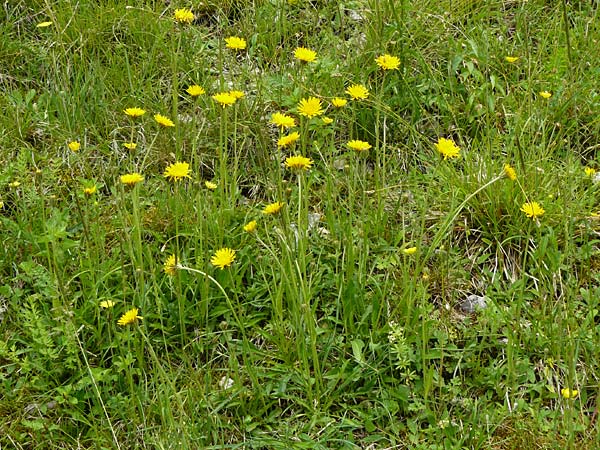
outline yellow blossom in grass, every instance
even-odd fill
[[[553,94],[547,91],[541,91],[539,94],[542,98],[547,99],[549,99],[552,95]]]
[[[514,168],[509,164],[505,164],[504,167],[504,173],[506,177],[513,181],[515,181],[517,178],[516,172]]]
[[[186,23],[188,24],[192,22],[195,18],[195,17],[191,10],[183,8],[181,9],[176,9],[174,13],[174,18],[177,22],[182,23]]]
[[[412,255],[416,253],[417,251],[417,247],[410,247],[402,250],[402,252],[406,255]]]
[[[99,304],[100,307],[106,309],[112,308],[115,304],[115,302],[111,300],[104,300],[103,302],[102,300]]]
[[[460,148],[455,144],[453,140],[444,138],[439,138],[437,144],[436,142],[435,147],[440,154],[443,155],[444,159],[453,158],[458,158],[460,155]]]
[[[324,117],[323,116],[322,121],[325,125],[328,125],[334,122],[334,120],[332,118],[328,117]]]
[[[368,90],[364,85],[358,84],[354,84],[347,88],[345,92],[353,98],[353,99],[358,100],[362,100],[367,99],[369,95],[369,91]]]
[[[271,123],[281,128],[282,132],[286,128],[290,128],[296,126],[296,123],[294,118],[288,115],[281,113],[273,113],[271,117]]]
[[[154,117],[155,121],[160,125],[164,127],[173,127],[176,125],[167,117],[159,114],[155,114]]]
[[[186,90],[187,93],[192,96],[195,97],[202,95],[206,92],[204,88],[198,85],[190,85]]]
[[[242,98],[245,96],[245,92],[244,91],[236,90],[232,90],[227,93],[237,100]]]
[[[10,183],[9,182],[9,187],[11,187],[15,188],[20,186],[22,184],[18,181],[16,180],[14,181]]]
[[[368,150],[372,148],[372,146],[367,142],[359,140],[351,140],[346,144],[348,148],[349,148],[358,152],[368,151]]]
[[[137,143],[129,142],[128,143],[124,143],[123,146],[129,150],[135,150],[137,147]]]
[[[213,99],[223,106],[224,109],[227,106],[233,105],[237,100],[237,98],[229,93],[227,92],[221,92],[223,93],[218,93],[212,96]]]
[[[293,132],[289,134],[284,136],[283,136],[279,139],[277,143],[278,147],[286,147],[292,144],[297,141],[300,137],[300,134],[297,132]]]
[[[132,308],[132,309],[123,314],[117,323],[122,326],[127,326],[127,325],[135,323],[138,319],[143,319],[143,317],[139,316],[138,313],[139,312],[138,308]]]
[[[333,106],[339,108],[343,107],[347,104],[347,100],[343,98],[338,97],[334,97],[331,102]]]
[[[375,60],[377,64],[381,69],[386,70],[393,70],[398,69],[400,65],[400,61],[398,57],[392,56],[388,54],[384,54],[376,58]]]
[[[594,168],[590,167],[585,167],[584,169],[585,175],[589,177],[593,177],[596,173],[596,171]]]
[[[525,202],[520,209],[528,217],[534,219],[540,217],[544,215],[545,211],[539,204],[538,202]]]
[[[170,276],[174,276],[176,274],[177,268],[178,263],[175,254],[171,254],[165,261],[163,265],[163,272]]]
[[[235,259],[236,255],[235,250],[228,248],[223,248],[216,251],[214,255],[212,256],[210,261],[212,265],[221,269],[222,270],[227,267],[231,266]]]
[[[146,113],[147,112],[143,109],[136,107],[132,107],[124,110],[124,113],[129,116],[133,118],[137,118],[140,117]]]
[[[295,156],[291,156],[285,159],[285,165],[287,168],[299,170],[307,170],[313,165],[313,161],[309,158],[303,156],[297,155]]]
[[[508,63],[514,63],[518,61],[519,59],[519,57],[510,56],[506,56],[505,59]]]
[[[322,106],[321,100],[315,97],[308,97],[310,98],[302,99],[300,102],[297,109],[299,114],[306,117],[310,118],[318,116],[323,114],[324,110]]]
[[[316,52],[310,49],[303,47],[299,47],[295,49],[294,53],[294,57],[299,60],[301,61],[308,62],[312,62],[316,61],[316,56],[317,56]]]
[[[127,174],[123,175],[120,177],[121,183],[126,184],[124,185],[132,186],[144,180],[144,177],[138,173],[130,173],[132,174]]]
[[[226,45],[226,47],[231,49],[238,50],[243,50],[246,48],[247,44],[245,40],[245,39],[233,36],[225,39]]]
[[[579,394],[578,390],[576,390],[568,388],[564,388],[562,389],[561,390],[561,395],[566,399],[573,399],[577,398],[578,394]]]
[[[45,21],[37,24],[36,27],[41,28],[43,28],[51,26],[54,23],[51,21]]]
[[[95,186],[85,187],[83,190],[84,194],[90,196],[96,193],[97,189],[98,188],[94,185]]]
[[[0,200],[0,209],[4,208],[4,201]]]
[[[191,178],[189,164],[186,162],[175,162],[166,168],[163,174],[164,177],[173,181],[178,181],[184,178]]]
[[[257,221],[255,220],[251,220],[253,221],[248,222],[243,228],[245,232],[251,233],[255,232],[257,228]]]
[[[277,214],[281,210],[284,205],[284,203],[280,202],[276,202],[266,205],[262,212],[266,215],[273,215]]]
[[[210,190],[214,190],[219,186],[216,183],[212,182],[207,180],[206,182],[205,180],[205,187]]]
[[[80,149],[81,145],[79,142],[76,141],[72,141],[68,143],[68,148],[74,152],[76,152]]]

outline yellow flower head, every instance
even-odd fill
[[[566,399],[573,399],[577,398],[578,394],[579,394],[578,390],[576,390],[568,388],[564,388],[562,389],[561,390],[561,395]]]
[[[542,98],[547,99],[549,99],[552,95],[553,94],[547,91],[541,91],[539,94]]]
[[[97,192],[97,188],[94,184],[93,186],[87,187],[86,186],[83,190],[84,194],[90,196]]]
[[[155,121],[160,125],[164,127],[173,127],[176,125],[167,117],[159,114],[155,114],[154,117]]]
[[[328,125],[334,122],[334,120],[332,118],[328,117],[324,117],[323,116],[322,121],[325,125]]]
[[[509,164],[505,164],[504,167],[504,173],[506,177],[513,181],[515,181],[517,178],[516,172],[514,168]]]
[[[318,116],[323,114],[324,110],[322,106],[321,100],[315,97],[309,97],[309,98],[301,100],[299,104],[297,109],[299,114],[306,117],[310,118]]]
[[[245,92],[243,91],[236,90],[232,90],[227,93],[236,99],[236,100],[239,99],[243,98],[245,96]]]
[[[274,215],[278,213],[282,208],[285,204],[281,202],[275,202],[267,205],[265,207],[262,212],[266,215]]]
[[[130,142],[128,143],[124,143],[123,146],[129,150],[135,150],[137,147],[137,143]]]
[[[353,98],[353,99],[358,100],[362,100],[367,99],[369,95],[369,91],[368,90],[364,85],[358,84],[354,84],[347,88],[345,92]]]
[[[271,123],[281,128],[282,132],[286,128],[290,128],[296,126],[296,123],[294,118],[288,115],[280,113],[273,113],[271,117]]]
[[[298,155],[296,156],[291,156],[285,159],[285,166],[291,169],[302,170],[307,170],[312,166],[313,162],[311,159],[303,156]]]
[[[226,47],[235,50],[243,50],[245,49],[247,45],[246,41],[242,38],[241,38],[233,36],[225,39],[226,45]]]
[[[54,23],[50,21],[43,21],[45,22],[41,22],[36,25],[37,28],[43,28],[51,26]]]
[[[519,59],[519,57],[510,56],[506,56],[505,59],[508,63],[514,63],[518,61]]]
[[[416,253],[417,251],[417,247],[410,247],[402,250],[402,252],[406,255],[412,255]]]
[[[596,173],[597,172],[594,168],[590,167],[585,167],[584,169],[585,175],[589,177],[593,177]]]
[[[221,269],[222,271],[226,267],[231,266],[235,259],[236,255],[236,251],[229,248],[223,248],[216,251],[214,255],[212,256],[210,261],[212,265]]]
[[[76,152],[80,149],[81,145],[79,142],[76,141],[72,141],[68,143],[68,148],[74,152]]]
[[[129,116],[133,118],[137,118],[140,117],[146,113],[147,112],[143,109],[136,107],[132,107],[124,110],[124,113]]]
[[[118,324],[122,326],[124,326],[135,323],[138,319],[143,319],[143,317],[139,316],[138,313],[139,312],[138,308],[132,308],[132,309],[123,314],[119,320],[118,319]]]
[[[190,85],[186,90],[187,93],[193,97],[196,97],[205,94],[205,89],[202,87],[198,85]]]
[[[388,54],[384,54],[376,58],[375,60],[377,64],[381,69],[386,70],[393,70],[398,69],[400,65],[400,61],[398,57],[392,56]]]
[[[372,148],[372,146],[367,142],[359,140],[351,140],[346,144],[348,148],[349,148],[358,152],[368,151],[368,150]]]
[[[9,184],[10,187],[14,187],[15,188],[20,186],[22,184],[17,180],[14,181],[10,183]]]
[[[257,228],[257,221],[255,220],[251,220],[253,221],[248,222],[243,228],[245,232],[251,233],[255,232]]]
[[[205,187],[210,190],[214,190],[218,187],[217,183],[212,182],[207,180],[206,182],[205,180]]]
[[[299,47],[295,49],[294,53],[294,57],[299,60],[301,61],[308,62],[312,62],[316,61],[316,56],[317,56],[316,52],[310,49],[303,47]]]
[[[283,136],[279,139],[277,143],[278,147],[286,147],[292,144],[297,141],[300,137],[300,134],[297,132],[293,132],[289,134],[284,136]]]
[[[111,300],[104,300],[103,302],[102,300],[99,304],[100,307],[106,309],[112,308],[115,304],[115,302]]]
[[[176,257],[175,254],[171,254],[165,261],[163,265],[163,272],[170,276],[174,276],[176,273],[178,266],[178,262]]]
[[[133,173],[129,174],[121,175],[120,179],[123,184],[130,186],[132,186],[144,180],[144,177],[138,173]]]
[[[163,176],[173,181],[178,181],[184,178],[191,178],[189,164],[186,162],[177,162],[168,166],[165,170]]]
[[[336,97],[332,99],[332,102],[331,102],[333,106],[339,108],[343,107],[347,104],[347,100],[343,98],[337,97]]]
[[[443,155],[444,159],[453,158],[458,158],[460,155],[460,148],[455,144],[453,140],[444,138],[439,138],[437,144],[436,142],[435,147],[440,154]]]
[[[237,100],[237,98],[229,93],[227,92],[221,92],[223,93],[218,93],[212,96],[213,99],[223,106],[224,109],[227,106],[233,105]]]
[[[526,216],[530,218],[535,219],[544,215],[545,211],[539,204],[538,202],[525,202],[520,209]]]
[[[195,17],[191,10],[183,8],[184,9],[176,9],[174,13],[174,18],[177,22],[189,24],[190,23],[195,19]]]

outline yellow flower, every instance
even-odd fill
[[[458,158],[460,155],[460,148],[455,144],[453,140],[444,138],[439,138],[437,144],[436,142],[435,147],[440,154],[444,156],[444,159],[453,158]]]
[[[214,190],[219,186],[216,183],[212,182],[207,180],[206,182],[205,180],[205,187],[210,190]]]
[[[243,98],[245,96],[245,92],[237,90],[232,90],[227,93],[236,99],[236,100],[239,99]]]
[[[284,205],[284,203],[280,202],[276,202],[266,205],[262,212],[266,215],[272,215],[276,214],[281,210]]]
[[[292,144],[300,138],[300,134],[297,132],[293,132],[288,135],[284,136],[283,136],[279,139],[277,143],[278,147],[287,147],[287,146]]]
[[[177,258],[176,258],[175,254],[171,254],[165,261],[163,267],[163,272],[170,276],[174,276],[176,273],[178,266]]]
[[[352,149],[358,152],[367,151],[372,148],[370,144],[367,142],[359,140],[351,140],[346,144],[348,148]]]
[[[281,128],[282,132],[286,128],[290,128],[296,126],[296,123],[294,118],[288,115],[280,113],[273,113],[271,117],[271,123]]]
[[[596,171],[594,168],[590,167],[585,167],[584,169],[585,175],[589,177],[593,177],[596,173]]]
[[[231,266],[235,259],[236,255],[236,251],[229,248],[223,248],[216,251],[212,257],[210,261],[212,265],[221,269],[222,271],[226,267]]]
[[[544,215],[545,211],[539,204],[538,202],[525,202],[520,209],[524,213],[525,213],[527,217],[534,219],[540,217]]]
[[[182,23],[186,23],[188,24],[192,22],[195,18],[195,17],[191,10],[183,8],[184,9],[176,9],[174,13],[174,18],[177,22]]]
[[[178,181],[184,178],[191,178],[189,164],[186,162],[175,162],[167,167],[164,172],[163,176],[173,181]]]
[[[291,169],[306,170],[310,168],[313,163],[312,159],[302,156],[299,155],[295,156],[291,156],[285,159],[285,166]]]
[[[14,181],[10,183],[9,182],[9,186],[15,188],[20,186],[22,184],[18,181],[16,180]]]
[[[515,181],[517,178],[516,172],[514,168],[509,164],[505,164],[504,167],[504,173],[506,177],[513,181]]]
[[[166,127],[173,127],[176,125],[167,117],[159,114],[155,114],[154,117],[155,121],[160,125]]]
[[[131,107],[133,108],[128,108],[124,110],[125,114],[133,118],[135,118],[140,117],[146,113],[147,112],[143,109],[136,107]]]
[[[45,21],[37,24],[36,27],[41,28],[43,28],[51,26],[54,23],[51,21]]]
[[[417,251],[417,247],[410,247],[402,250],[402,252],[406,255],[412,255],[416,253]]]
[[[564,388],[562,389],[561,390],[561,395],[566,399],[573,399],[577,398],[578,394],[579,394],[578,390],[573,390],[569,388]]]
[[[120,179],[123,184],[130,186],[132,186],[144,180],[144,177],[138,173],[133,173],[129,174],[121,175]]]
[[[257,228],[257,221],[255,220],[253,220],[249,222],[242,228],[247,232],[250,233],[256,232],[255,231]]]
[[[356,100],[363,100],[369,97],[369,92],[367,88],[363,85],[359,84],[354,84],[346,89],[346,93]]]
[[[317,56],[316,52],[310,49],[303,47],[299,47],[295,49],[294,53],[294,57],[299,60],[301,61],[308,62],[313,62],[316,60],[316,56]]]
[[[95,185],[90,187],[85,187],[83,190],[84,194],[90,196],[97,192],[97,188]]]
[[[123,314],[119,320],[118,319],[118,324],[122,326],[124,326],[135,323],[138,319],[143,319],[143,317],[139,316],[138,313],[139,312],[138,308],[132,308],[132,309]]]
[[[343,98],[337,97],[336,97],[332,99],[332,102],[331,102],[334,107],[340,108],[346,105],[347,104],[347,100]]]
[[[324,113],[322,106],[321,100],[315,97],[309,97],[309,98],[301,100],[298,106],[298,113],[303,116],[310,118],[321,115]]]
[[[112,308],[115,304],[115,302],[111,300],[104,300],[103,302],[102,300],[99,304],[100,307],[106,309]]]
[[[226,92],[221,92],[223,93],[218,93],[212,96],[212,98],[223,106],[224,109],[227,106],[233,105],[236,101],[236,97]]]
[[[376,58],[375,60],[378,66],[384,70],[393,70],[398,69],[400,65],[400,61],[398,57],[392,56],[388,54],[384,54]]]
[[[123,146],[129,150],[135,150],[137,147],[137,143],[130,142],[128,143],[124,143]]]
[[[79,142],[76,141],[72,141],[68,143],[68,148],[74,152],[76,152],[80,149],[81,145]]]
[[[509,56],[507,56],[506,55],[505,60],[510,63],[514,63],[518,61],[519,59],[519,57]]]
[[[539,94],[542,98],[547,99],[549,99],[552,95],[553,94],[547,91],[541,91]]]
[[[186,90],[187,93],[192,96],[195,97],[205,94],[205,89],[202,87],[198,85],[190,85]]]
[[[225,39],[226,45],[226,47],[231,49],[238,50],[243,50],[245,49],[247,45],[246,41],[242,38],[232,36]]]
[[[333,123],[335,121],[332,118],[328,117],[323,117],[322,120],[322,122],[326,125]]]

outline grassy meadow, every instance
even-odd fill
[[[193,0],[10,0],[0,5],[0,410],[0,449],[600,449],[598,410],[600,403],[600,164],[600,4],[591,1],[369,0]]]

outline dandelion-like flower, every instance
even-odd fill
[[[444,138],[439,138],[437,144],[436,142],[435,147],[440,154],[443,155],[444,159],[453,158],[458,158],[460,155],[460,148],[455,144],[453,140]]]
[[[235,50],[243,50],[246,48],[247,44],[245,40],[245,39],[233,36],[232,36],[225,39],[226,45],[226,47]]]
[[[294,118],[288,115],[281,113],[273,113],[271,117],[271,123],[281,128],[282,132],[286,128],[290,128],[296,126],[296,122]]]
[[[300,137],[300,134],[297,132],[293,132],[280,138],[279,138],[277,143],[278,147],[282,147],[283,148],[288,146],[292,144],[297,141]]]
[[[561,390],[561,395],[566,399],[573,399],[577,398],[578,394],[579,394],[578,390],[576,390],[568,388],[564,388],[562,389]]]
[[[251,233],[255,232],[257,228],[257,221],[255,220],[251,220],[253,221],[248,222],[243,228],[245,232]]]
[[[244,91],[236,90],[232,90],[227,93],[237,100],[242,98],[245,97],[245,93]]]
[[[323,114],[324,110],[322,106],[321,100],[315,97],[309,97],[309,98],[301,100],[299,104],[297,109],[299,114],[306,117],[310,118],[318,116]]]
[[[313,165],[313,160],[303,156],[297,155],[295,156],[291,156],[285,159],[285,166],[288,168],[298,170],[300,171],[309,169]]]
[[[416,253],[417,251],[417,247],[410,247],[402,250],[402,252],[406,255],[412,255]]]
[[[137,147],[137,143],[130,142],[128,143],[124,143],[123,146],[129,150],[135,150]]]
[[[206,188],[212,191],[216,189],[217,189],[218,186],[217,183],[212,182],[207,180],[205,183],[204,182]]]
[[[236,255],[235,250],[228,248],[223,248],[216,251],[214,255],[212,256],[210,261],[212,265],[221,269],[222,270],[227,267],[231,266],[235,259]]]
[[[118,325],[124,326],[135,323],[138,319],[143,319],[143,317],[139,316],[138,313],[139,312],[138,308],[132,308],[132,309],[123,314],[119,320],[117,321]]]
[[[279,202],[275,202],[269,204],[265,206],[262,212],[266,215],[274,215],[278,213],[283,208],[284,204],[285,203]]]
[[[197,97],[204,94],[206,92],[204,88],[198,85],[190,85],[186,90],[187,93],[193,97]]]
[[[544,215],[545,211],[539,204],[538,202],[527,202],[522,205],[523,206],[519,209],[529,218],[535,219]]]
[[[85,187],[83,190],[84,194],[90,196],[96,193],[97,189],[97,188],[94,184],[93,186]]]
[[[191,10],[183,8],[181,9],[176,9],[174,13],[174,18],[177,22],[182,23],[190,24],[195,18],[195,17]]]
[[[547,99],[549,99],[552,95],[553,94],[547,91],[541,91],[539,94],[542,98]]]
[[[337,97],[336,97],[332,99],[331,103],[334,107],[339,108],[343,107],[347,104],[347,100],[343,98]]]
[[[379,67],[384,70],[393,70],[398,69],[400,65],[400,61],[398,57],[387,54],[383,54],[375,59],[376,62]]]
[[[233,105],[237,100],[237,98],[229,93],[230,92],[221,92],[223,93],[218,93],[212,96],[213,100],[214,100],[223,106],[223,109],[224,107]]]
[[[349,148],[358,152],[368,151],[368,150],[372,148],[372,146],[367,142],[359,140],[351,140],[346,144],[348,148]]]
[[[176,125],[167,117],[159,114],[155,114],[154,117],[155,121],[160,125],[164,127],[173,127]]]
[[[79,142],[76,141],[72,141],[68,143],[68,148],[74,152],[76,152],[80,149],[81,145]]]
[[[22,184],[17,180],[14,181],[10,183],[9,182],[9,186],[15,188],[20,186]]]
[[[325,125],[328,125],[334,122],[334,120],[332,118],[328,117],[324,117],[323,116],[322,121]]]
[[[353,98],[353,99],[358,100],[362,100],[367,99],[369,95],[369,91],[368,90],[364,85],[358,84],[354,84],[347,88],[345,92]]]
[[[41,22],[36,25],[37,28],[45,28],[50,26],[54,23],[50,21],[43,21],[45,22]]]
[[[104,309],[108,309],[112,308],[115,304],[115,302],[111,300],[104,300],[99,303],[99,306]]]
[[[174,276],[176,274],[177,268],[178,263],[175,254],[171,254],[165,261],[163,265],[163,272],[170,276]]]
[[[163,176],[168,179],[172,181],[178,181],[184,178],[191,178],[189,164],[186,162],[175,162],[167,167],[164,172]]]
[[[505,164],[503,169],[504,171],[505,176],[511,180],[514,181],[517,179],[516,171],[515,170],[509,163]]]
[[[510,56],[506,56],[505,59],[508,63],[514,63],[518,61],[519,59],[519,57]]]
[[[130,173],[132,174],[127,174],[123,175],[120,177],[121,183],[126,184],[124,185],[132,186],[143,181],[144,177],[138,173]]]
[[[312,62],[316,61],[317,53],[314,51],[310,49],[303,47],[299,47],[295,49],[294,53],[294,57],[299,60],[305,62]]]
[[[132,107],[124,110],[124,113],[129,116],[133,118],[137,118],[143,116],[146,112],[145,110],[138,107]]]
[[[596,173],[597,172],[594,168],[590,167],[585,167],[584,169],[585,175],[589,177],[593,177]]]

